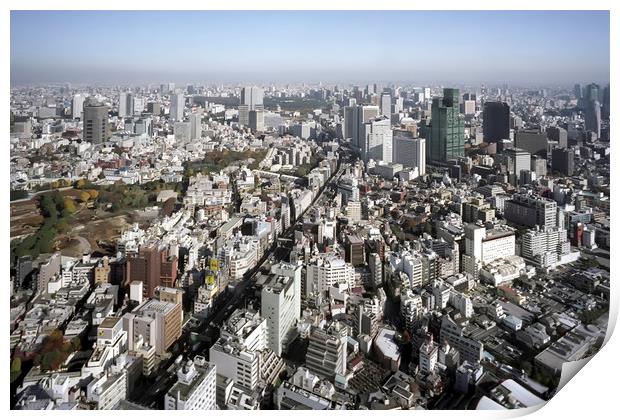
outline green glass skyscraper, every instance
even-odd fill
[[[431,140],[428,149],[428,159],[432,161],[444,162],[450,159],[464,155],[464,121],[462,117],[459,113],[459,90],[451,88],[444,88],[443,98],[433,98],[432,106],[431,127]]]

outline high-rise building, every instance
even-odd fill
[[[483,119],[483,131],[484,141],[490,143],[496,143],[505,139],[510,139],[510,106],[504,102],[484,102]]]
[[[600,137],[601,133],[601,108],[599,100],[593,100],[588,102],[585,106],[585,126],[586,130],[591,131],[597,134],[597,137]]]
[[[182,121],[184,116],[185,98],[183,93],[172,93],[170,99],[170,119],[176,121]]]
[[[424,175],[426,172],[426,140],[422,138],[412,138],[400,135],[393,137],[393,162],[402,164],[406,167],[414,168],[418,168],[418,172],[420,176]]]
[[[595,83],[592,83],[587,85],[586,84],[583,95],[584,103],[586,106],[592,101],[599,101],[600,99],[599,95],[600,93],[600,89],[599,85]]]
[[[553,126],[546,129],[546,134],[549,139],[553,141],[558,142],[559,148],[564,148],[568,147],[568,134],[567,130],[561,127],[557,127]]]
[[[391,117],[392,110],[391,97],[390,93],[384,92],[381,95],[381,113],[382,115],[387,117]]]
[[[129,284],[133,281],[141,281],[143,284],[143,293],[145,298],[154,296],[155,288],[161,285],[161,278],[160,274],[161,264],[161,256],[156,243],[142,245],[137,255],[132,255],[127,258],[127,269],[126,280]]]
[[[534,227],[537,225],[542,228],[547,227],[555,227],[557,224],[557,205],[555,201],[547,198],[518,193],[513,195],[512,199],[505,202],[504,207],[504,216],[506,220],[523,226]]]
[[[503,152],[507,159],[509,175],[509,181],[514,185],[516,185],[522,170],[530,170],[531,166],[531,154],[527,151],[515,148],[516,149],[508,149]]]
[[[266,346],[267,322],[256,311],[239,309],[234,312],[221,328],[220,337],[209,351],[209,360],[216,364],[219,375],[226,377],[238,384],[244,386],[253,391],[258,385],[260,379],[261,363],[263,350],[271,351]]]
[[[264,111],[261,106],[259,109],[254,109],[249,112],[249,118],[248,125],[252,132],[260,132],[264,131]]]
[[[602,119],[607,120],[609,120],[610,116],[610,86],[609,84],[604,88],[603,93],[601,115]]]
[[[527,262],[539,267],[547,267],[555,265],[562,257],[570,252],[570,244],[568,240],[567,233],[565,229],[558,227],[550,227],[542,229],[530,229],[523,234],[520,239],[520,254]]]
[[[177,381],[166,394],[165,399],[165,410],[216,410],[216,365],[207,361],[201,356],[196,356],[193,361],[189,360],[177,369]]]
[[[548,143],[547,136],[536,129],[530,130],[520,130],[515,133],[515,139],[514,146],[526,151],[533,155],[535,154],[544,158],[547,158],[547,151]]]
[[[118,117],[126,117],[134,115],[134,98],[132,92],[121,92],[119,96]]]
[[[145,108],[145,98],[141,97],[134,97],[133,100],[133,105],[131,109],[132,115],[141,115]]]
[[[463,103],[462,109],[462,113],[466,116],[470,117],[476,114],[476,101],[474,100],[464,100]]]
[[[309,337],[309,343],[306,355],[306,366],[312,372],[318,375],[329,378],[333,378],[337,375],[343,375],[346,373],[347,345],[347,328],[339,322],[335,322],[326,329],[314,327]]]
[[[267,320],[267,345],[277,356],[281,356],[283,349],[287,347],[289,334],[300,317],[301,311],[301,275],[295,275],[291,277],[277,274],[272,274],[261,290],[261,316]]]
[[[443,98],[433,98],[431,113],[431,140],[427,146],[427,152],[428,156],[431,161],[445,162],[449,159],[459,157],[464,155],[464,122],[459,113],[459,89],[445,88],[443,94]]]
[[[306,269],[306,281],[303,288],[306,296],[313,294],[324,294],[330,287],[336,283],[346,283],[353,287],[355,280],[355,271],[354,267],[343,259],[333,254],[327,255],[320,255],[309,262]]]
[[[370,105],[366,106],[353,106],[345,107],[344,114],[344,121],[343,134],[345,139],[350,138],[352,146],[360,150],[363,148],[364,142],[363,133],[362,133],[364,124],[379,116],[380,110],[378,106]]]
[[[361,137],[362,144],[361,146],[362,158],[366,163],[371,159],[383,161],[387,163],[392,163],[392,135],[391,122],[389,118],[382,118],[380,117],[363,124],[362,128]]]
[[[573,149],[557,148],[552,150],[552,171],[556,171],[564,175],[568,176],[572,176],[574,172],[574,162],[575,158]]]
[[[190,140],[200,139],[202,136],[202,112],[196,112],[189,115],[190,129]]]
[[[148,102],[147,105],[147,111],[155,116],[157,116],[161,115],[162,107],[161,103],[157,102]]]
[[[72,118],[75,119],[79,118],[82,119],[84,105],[85,99],[86,101],[86,96],[82,94],[77,94],[73,96],[72,105]]]
[[[429,336],[422,345],[419,350],[419,362],[420,372],[424,375],[434,372],[435,368],[438,358],[439,349],[435,342],[432,340],[432,336]]]
[[[242,88],[241,93],[241,105],[246,105],[250,106],[250,109],[254,109],[253,107],[257,105],[263,105],[263,99],[264,93],[263,89],[258,87],[254,86],[252,87],[246,87]]]
[[[84,117],[83,138],[84,140],[93,144],[100,144],[108,140],[109,136],[108,127],[108,106],[93,100],[84,102]]]
[[[249,126],[250,122],[250,111],[259,110],[264,110],[263,99],[264,94],[263,89],[256,87],[245,87],[241,89],[241,94],[239,110],[239,124],[243,126]],[[258,119],[259,115],[257,115],[257,126],[258,124]],[[263,116],[263,126],[264,124],[264,114]]]
[[[357,147],[358,132],[359,126],[358,122],[359,118],[360,107],[353,105],[355,106],[345,106],[344,109],[343,137],[345,139],[351,139],[352,145]]]
[[[536,174],[536,177],[539,178],[547,175],[547,160],[540,157],[533,155],[535,156],[531,156],[530,167],[530,171],[531,171]]]
[[[157,298],[153,298],[145,301],[131,312],[123,315],[123,329],[127,331],[128,345],[130,350],[136,350],[142,343],[153,347],[157,355],[164,355],[167,351],[178,339],[182,334],[183,312],[182,305],[178,300],[174,301],[161,300]]]

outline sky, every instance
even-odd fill
[[[608,11],[11,11],[11,85],[68,82],[75,83],[106,84],[176,82],[186,83],[229,82],[427,82],[553,84],[568,84],[591,81],[604,82],[609,80],[610,21]]]

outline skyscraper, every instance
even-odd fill
[[[557,148],[552,150],[552,170],[560,173],[567,176],[572,176],[574,172],[574,151],[571,149]]]
[[[349,106],[344,108],[344,119],[343,134],[345,139],[351,138],[351,145],[357,149],[361,149],[363,145],[362,131],[364,123],[365,123],[378,116],[380,111],[378,106]]]
[[[119,96],[118,116],[123,117],[132,116],[134,112],[134,100],[132,92],[121,92]]]
[[[263,89],[254,86],[252,87],[246,87],[242,88],[241,93],[241,105],[247,105],[251,107],[252,110],[255,105],[263,105],[263,98],[264,94]]]
[[[391,115],[391,97],[390,93],[386,92],[383,92],[381,96],[381,114],[385,116],[390,117]]]
[[[202,136],[202,112],[198,113],[193,113],[189,115],[190,123],[190,140],[200,139]]]
[[[86,99],[86,96],[82,94],[77,94],[73,96],[72,105],[72,117],[73,119],[82,118],[84,103]]]
[[[261,111],[264,109],[263,100],[264,93],[262,88],[256,87],[245,87],[241,89],[241,94],[239,110],[239,124],[245,126],[249,126],[250,122],[250,111],[258,110]]]
[[[604,88],[603,93],[601,115],[602,119],[607,120],[610,118],[610,86],[609,84]]]
[[[406,167],[417,168],[420,176],[425,175],[426,157],[426,141],[422,138],[411,138],[400,135],[393,137],[393,162],[402,164]]]
[[[175,121],[183,121],[185,102],[185,96],[181,93],[172,93],[170,101],[170,118]]]
[[[94,100],[85,102],[84,107],[84,117],[83,138],[84,140],[93,144],[100,144],[106,141],[109,137],[108,128],[108,107],[105,105]]]
[[[248,125],[252,132],[260,132],[264,131],[264,111],[261,106],[260,108],[249,111],[249,118]]]
[[[601,133],[601,108],[599,100],[591,100],[586,104],[585,111],[585,126],[586,130],[591,131],[597,134],[597,137],[600,137]]]
[[[546,134],[549,139],[553,141],[558,142],[559,148],[564,148],[568,147],[568,133],[566,129],[559,127],[554,126],[546,128]]]
[[[510,139],[510,108],[508,104],[504,102],[484,102],[483,119],[483,129],[484,141],[490,143],[496,143],[504,139]]]
[[[599,96],[599,92],[600,88],[598,84],[594,83],[593,83],[586,85],[583,96],[584,102],[584,106],[586,106],[592,101],[598,101],[600,100]]]
[[[380,117],[363,124],[361,132],[361,138],[362,144],[361,149],[363,161],[367,162],[371,159],[384,161],[388,163],[392,162],[392,135],[391,122],[389,118],[384,118]]]
[[[464,155],[464,124],[463,119],[459,114],[459,89],[445,88],[443,98],[433,98],[432,107],[431,132],[431,141],[427,149],[430,161],[435,161],[444,162],[450,159]]]

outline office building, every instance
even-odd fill
[[[126,280],[129,284],[134,281],[140,281],[143,285],[143,298],[154,297],[155,288],[161,285],[161,256],[156,242],[151,244],[146,244],[141,246],[137,254],[129,255],[127,259],[126,274]]]
[[[306,296],[313,294],[322,294],[329,290],[329,288],[336,283],[346,283],[353,287],[355,280],[355,271],[352,265],[336,255],[332,254],[320,255],[310,260],[307,266],[306,279],[304,287]]]
[[[77,94],[73,96],[72,105],[72,118],[75,119],[79,118],[82,119],[84,105],[85,99],[86,101],[86,96],[82,94]]]
[[[109,136],[108,123],[108,107],[105,105],[94,100],[87,100],[84,104],[84,106],[83,140],[95,144],[100,144],[108,140]]]
[[[277,274],[272,274],[261,290],[261,316],[267,320],[267,345],[277,356],[281,356],[283,349],[287,347],[289,334],[299,319],[301,312],[301,275],[295,275],[291,277]]]
[[[172,345],[181,336],[182,332],[183,313],[182,304],[169,301],[165,301],[154,298],[147,300],[131,312],[123,315],[123,328],[127,333],[129,350],[137,351],[142,343],[154,347],[156,355],[163,356]]]
[[[510,106],[504,102],[484,102],[483,119],[483,137],[485,142],[490,143],[496,143],[505,139],[510,139]]]
[[[529,263],[537,267],[545,268],[554,266],[561,261],[561,257],[570,253],[570,244],[567,237],[567,230],[557,227],[548,227],[543,229],[537,228],[528,230],[520,237],[520,255]]]
[[[194,140],[202,138],[202,112],[197,112],[190,114],[189,119],[190,128],[190,132],[189,139]]]
[[[371,159],[388,163],[392,163],[392,132],[390,119],[380,117],[363,124],[361,136],[362,142],[361,149],[363,161],[367,162]]]
[[[557,148],[552,151],[552,172],[558,172],[566,176],[573,176],[574,172],[574,167],[575,155],[573,149]]]
[[[440,343],[446,342],[452,347],[458,350],[461,360],[468,361],[472,363],[478,363],[482,360],[484,348],[482,343],[469,337],[465,336],[462,326],[458,324],[448,315],[444,315],[441,325],[440,334]]]
[[[183,93],[174,93],[170,95],[170,110],[169,114],[171,120],[179,122],[183,120],[184,116],[185,100]]]
[[[326,329],[313,327],[309,337],[309,343],[306,355],[306,366],[312,372],[320,376],[332,379],[337,375],[343,375],[346,373],[347,353],[347,328],[339,322],[334,322]]]
[[[509,179],[510,183],[514,185],[518,185],[522,171],[530,171],[531,165],[531,154],[527,151],[514,148],[516,149],[508,149],[503,152],[504,156],[506,157],[507,169],[509,173]]]
[[[418,168],[418,172],[421,177],[426,174],[426,140],[422,138],[412,138],[398,135],[393,137],[393,162],[398,163],[411,168]]]
[[[433,98],[431,113],[431,138],[427,148],[428,159],[432,161],[444,162],[450,159],[456,158],[464,155],[464,123],[463,119],[459,113],[459,89],[445,88],[443,94],[443,98]]]
[[[177,381],[168,391],[165,396],[164,406],[166,410],[216,410],[216,365],[205,360],[204,357],[196,356],[193,361],[189,360],[182,364],[177,370]]]
[[[378,117],[380,113],[380,110],[378,106],[349,106],[344,108],[344,118],[343,135],[345,139],[351,139],[351,145],[356,148],[361,149],[364,143],[363,133],[362,133],[364,124]]]
[[[505,202],[504,207],[504,215],[505,219],[518,225],[533,227],[537,225],[542,228],[547,227],[555,227],[557,223],[557,203],[551,199],[525,194],[518,193],[513,195],[512,199]]]
[[[586,130],[596,133],[598,139],[601,134],[601,106],[599,100],[593,100],[588,102],[585,106],[585,126]]]
[[[391,117],[392,112],[391,97],[390,93],[384,92],[381,95],[381,113],[382,115],[387,117]]]
[[[134,115],[134,98],[132,92],[121,92],[119,97],[118,114],[119,117],[126,117]]]
[[[264,109],[255,109],[250,111],[249,112],[249,118],[248,125],[252,132],[260,132],[264,131]]]
[[[262,88],[252,86],[254,87],[242,87],[239,110],[239,124],[243,126],[250,126],[250,111],[264,111],[263,100],[264,93]],[[264,114],[261,116],[256,114],[256,127],[260,125],[264,126]]]
[[[568,147],[568,133],[566,129],[559,127],[548,127],[546,130],[546,134],[549,139],[558,143],[559,148],[564,148]]]
[[[537,130],[520,130],[515,133],[515,140],[514,145],[518,148],[526,151],[533,155],[535,154],[544,158],[547,158],[547,153],[548,143],[546,133],[544,134]]]

